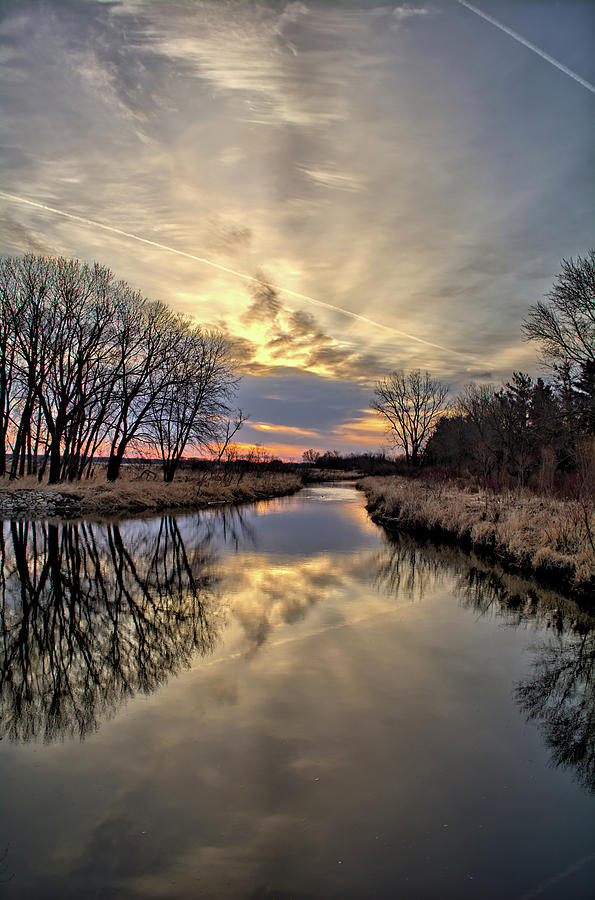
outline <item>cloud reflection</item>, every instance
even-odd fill
[[[489,565],[476,556],[448,547],[440,548],[430,542],[422,544],[405,536],[393,536],[387,550],[378,557],[377,584],[392,594],[422,602],[425,594],[433,589],[436,583],[455,577],[454,584],[461,603],[481,616],[502,619],[510,626],[530,628],[552,634],[533,645],[531,673],[514,687],[514,696],[522,711],[537,724],[551,753],[552,765],[571,769],[577,781],[591,792],[595,792],[595,723],[593,717],[595,706],[595,619],[590,612],[554,591],[539,587],[535,582]]]
[[[224,655],[250,657],[263,648],[283,626],[297,626],[315,605],[323,604],[369,567],[369,555],[340,558],[332,554],[291,558],[257,554],[245,548],[255,539],[250,523],[240,510],[108,524],[55,524],[41,521],[4,523],[1,530],[0,581],[2,651],[0,655],[0,724],[3,734],[16,741],[42,740],[48,742],[68,736],[86,737],[135,693],[150,693],[200,657],[212,655],[227,631]],[[241,550],[237,556],[229,556],[224,572],[218,566],[216,548],[220,544]]]

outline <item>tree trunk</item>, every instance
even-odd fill
[[[61,482],[63,476],[62,465],[63,461],[61,451],[62,439],[65,433],[67,421],[65,410],[61,408],[56,415],[54,431],[51,433],[50,452],[50,462],[48,483],[52,484]]]
[[[164,463],[164,482],[170,483],[174,480],[175,472],[179,461],[172,459]]]
[[[120,470],[126,447],[126,445],[121,442],[116,452],[112,451],[109,456],[106,476],[108,481],[112,482],[117,480],[120,474]]]
[[[61,470],[60,439],[56,433],[52,438],[49,457],[49,471],[48,484],[54,484],[60,482]]]

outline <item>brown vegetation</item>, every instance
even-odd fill
[[[180,509],[198,509],[210,506],[253,501],[294,493],[303,487],[299,474],[275,472],[248,472],[231,479],[223,472],[188,472],[173,482],[165,483],[159,480],[154,467],[124,466],[118,482],[107,481],[105,468],[89,480],[75,484],[39,485],[34,477],[20,479],[16,482],[0,479],[0,517],[2,517],[2,498],[8,495],[21,497],[27,508],[27,496],[59,497],[60,514],[71,516],[113,517],[147,512]],[[36,516],[32,504],[24,513],[26,517]]]
[[[445,538],[488,552],[502,561],[551,581],[563,584],[572,590],[585,595],[592,593],[595,586],[595,509],[592,501],[553,498],[520,492],[494,494],[478,489],[466,490],[452,483],[433,484],[423,480],[413,480],[401,477],[365,478],[359,485],[366,493],[369,510],[374,520],[387,527],[405,531],[418,531]]]
[[[308,484],[343,481],[353,481],[363,476],[361,470],[355,468],[342,470],[342,469],[303,468],[301,472],[301,476],[304,483]]]

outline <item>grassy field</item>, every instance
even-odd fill
[[[480,491],[469,492],[450,484],[430,484],[400,477],[364,478],[359,484],[366,494],[369,512],[374,520],[392,529],[429,534],[489,553],[501,561],[526,572],[532,572],[544,580],[563,585],[576,592],[592,597],[595,590],[595,511],[591,503],[510,492],[505,494],[492,494]]]
[[[0,515],[2,515],[3,499],[20,504],[19,516],[48,515],[44,510],[44,502],[48,500],[55,502],[60,513],[70,516],[93,516],[106,517],[155,511],[182,509],[198,509],[216,505],[255,501],[293,493],[302,488],[302,480],[298,474],[268,472],[248,473],[230,478],[220,473],[205,473],[185,472],[167,485],[149,470],[141,470],[134,466],[123,466],[122,477],[115,482],[108,482],[102,469],[91,479],[71,484],[40,485],[34,477],[20,479],[10,482],[6,479],[0,480]]]

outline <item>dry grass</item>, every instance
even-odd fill
[[[3,493],[16,494],[26,502],[27,496],[40,495],[57,497],[68,516],[91,516],[108,517],[126,514],[178,509],[198,509],[214,505],[248,502],[294,493],[303,486],[299,475],[288,473],[246,473],[231,480],[218,473],[185,473],[168,485],[158,478],[158,473],[130,466],[123,468],[122,477],[115,482],[106,482],[104,470],[91,479],[73,484],[41,485],[32,477],[10,482],[6,479],[0,479],[0,507]]]
[[[306,468],[302,470],[302,477],[305,483],[318,483],[335,482],[355,480],[362,476],[362,472],[356,469],[348,470],[325,469],[313,467],[311,468]]]
[[[595,554],[592,542],[595,531],[595,513],[593,506],[576,501],[513,493],[495,495],[479,491],[468,492],[449,484],[436,485],[397,477],[366,478],[359,484],[367,495],[369,511],[375,519],[385,525],[406,530],[418,530],[446,537],[480,550],[487,550],[502,560],[555,581],[562,581],[575,590],[587,593],[595,588]]]

